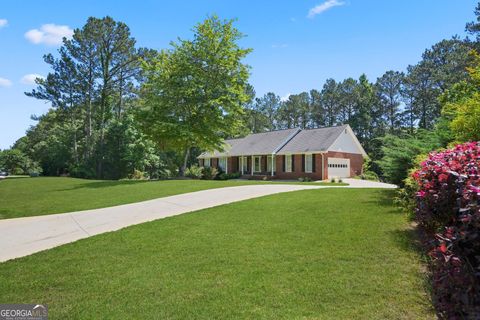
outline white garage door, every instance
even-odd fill
[[[328,158],[328,178],[341,178],[350,177],[350,159],[338,158]]]

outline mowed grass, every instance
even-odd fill
[[[42,303],[48,305],[50,319],[116,319],[120,318],[142,319],[433,319],[419,256],[411,245],[411,232],[404,216],[394,208],[391,201],[392,191],[369,189],[335,189],[331,188],[279,194],[231,204],[130,227],[119,231],[97,236],[26,257],[0,264],[0,302],[5,303]]]
[[[42,215],[100,208],[136,202],[162,197],[214,188],[229,187],[254,184],[275,183],[271,182],[241,180],[219,181],[195,180],[136,181],[105,181],[55,177],[42,177],[40,178],[8,178],[0,182],[0,219]],[[325,185],[331,185],[328,183],[302,183],[300,184]]]

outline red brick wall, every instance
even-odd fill
[[[308,177],[314,180],[322,180],[322,154],[315,154],[315,171],[311,173],[307,173],[302,171],[303,167],[302,162],[303,162],[303,158],[301,154],[293,155],[294,159],[294,167],[292,168],[292,172],[283,172],[283,156],[277,155],[276,158],[276,168],[277,172],[275,178],[280,179],[297,179],[301,177]]]
[[[229,157],[227,158],[228,166],[228,173],[232,173],[239,172],[239,168],[238,165],[239,165],[238,161],[239,157]]]
[[[364,157],[360,154],[354,154],[342,152],[334,152],[330,151],[327,153],[327,157],[332,158],[345,158],[350,159],[350,176],[353,177],[362,174],[363,158]],[[328,161],[325,161],[325,168],[326,176],[328,176]]]

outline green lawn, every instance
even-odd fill
[[[48,305],[51,319],[84,318],[116,319],[120,318],[173,319],[433,319],[419,256],[412,246],[411,232],[404,216],[393,207],[391,200],[394,191],[365,189],[322,189],[279,194],[231,204],[143,224],[82,240],[30,256],[0,264],[0,302],[5,303],[43,303]]]
[[[229,181],[183,180],[153,181],[105,181],[50,177],[40,178],[10,178],[0,181],[0,219],[42,215],[92,209],[136,202],[183,193],[215,188],[274,182],[233,180]],[[306,184],[319,185],[319,183],[300,183],[291,182],[295,184]],[[320,183],[324,185],[331,185],[328,183]],[[341,185],[337,183],[332,185]]]

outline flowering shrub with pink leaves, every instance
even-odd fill
[[[416,219],[427,241],[427,246],[432,262],[433,290],[434,300],[439,316],[446,319],[480,319],[480,142],[471,142],[459,145],[452,149],[440,152],[431,153],[426,161],[422,162],[420,169],[413,173],[413,178],[418,185],[416,213]]]

